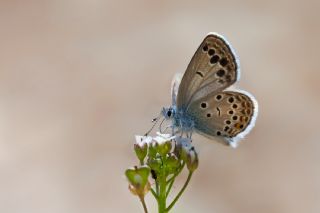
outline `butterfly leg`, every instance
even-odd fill
[[[179,126],[181,133],[180,137],[183,137],[183,132],[184,134],[183,127],[181,119],[179,122]]]
[[[167,125],[163,131],[161,131],[161,133],[165,133],[170,127],[172,130],[172,125],[168,125],[168,127]]]
[[[172,123],[170,127],[171,127],[172,132],[172,136],[175,135],[175,131],[173,123]]]
[[[186,133],[188,139],[189,137],[191,140],[192,135],[192,131],[190,131]]]

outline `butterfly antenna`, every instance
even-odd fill
[[[159,130],[161,134],[163,133],[162,129],[162,125],[165,119],[166,118],[163,118],[159,126]]]
[[[158,117],[152,119],[152,123],[154,124],[152,126],[145,134],[146,137],[153,129],[159,120],[160,116],[161,118],[161,113]]]

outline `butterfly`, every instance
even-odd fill
[[[173,81],[171,90],[172,96],[172,106],[167,108],[163,108],[162,115],[167,119],[172,120],[172,126],[173,134],[186,134],[189,139],[194,131],[206,137],[233,147],[238,146],[238,141],[246,135],[253,128],[258,112],[258,104],[254,97],[249,93],[245,91],[232,89],[230,87],[240,79],[240,70],[239,61],[232,47],[224,37],[216,33],[209,33],[204,39],[192,58],[183,76],[177,74]]]

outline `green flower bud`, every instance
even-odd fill
[[[170,152],[172,148],[172,139],[175,137],[170,137],[170,135],[166,134],[158,134],[158,136],[154,138],[154,141],[156,141],[158,145],[157,149],[158,153],[162,156],[164,156]]]
[[[125,173],[129,183],[129,188],[132,193],[141,197],[142,196],[144,196],[150,189],[150,184],[148,180],[148,179],[150,172],[150,168],[146,166],[142,166],[138,167],[136,166],[133,168],[127,169]]]
[[[159,144],[158,149],[158,151],[161,156],[165,156],[167,154],[171,151],[172,145],[171,141],[166,141],[166,142]]]
[[[134,144],[134,148],[136,155],[140,161],[141,162],[143,162],[147,154],[148,150],[148,144],[152,139],[152,137],[148,136],[136,136],[136,143]]]
[[[187,157],[190,149],[191,149],[192,145],[191,144],[191,139],[189,138],[176,137],[175,142],[176,140],[176,145],[174,153],[178,156],[177,157],[185,162],[187,161]]]
[[[149,167],[153,170],[158,171],[160,171],[162,164],[162,163],[161,159],[157,158],[150,158],[149,156],[147,163]]]
[[[158,144],[155,142],[151,142],[153,143],[149,143],[148,156],[151,158],[155,158],[157,154]]]
[[[188,170],[191,172],[195,171],[198,167],[199,162],[198,155],[195,149],[193,148],[195,147],[191,147],[187,156],[187,160],[186,162]]]
[[[166,162],[167,164],[167,168],[166,166],[167,172],[168,174],[175,173],[180,166],[180,160],[172,153],[171,152],[167,158]]]

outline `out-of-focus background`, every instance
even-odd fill
[[[162,107],[170,105],[170,83],[174,73],[184,71],[196,49],[207,33],[213,31],[225,35],[236,50],[241,60],[242,75],[238,87],[250,91],[257,98],[260,108],[256,126],[236,150],[210,141],[200,136],[195,137],[196,147],[200,154],[200,166],[186,191],[172,212],[267,213],[299,212],[320,213],[320,170],[319,109],[320,73],[319,69],[320,29],[319,1],[199,1],[116,1],[96,0],[86,1],[64,0],[26,1],[0,1],[0,211],[7,213],[68,213],[143,212],[137,198],[129,193],[123,171],[137,163],[132,147],[135,134],[143,134],[151,125],[150,120],[156,116]],[[151,212],[156,212],[156,205],[148,195],[147,202]],[[175,189],[184,182],[182,177]]]

